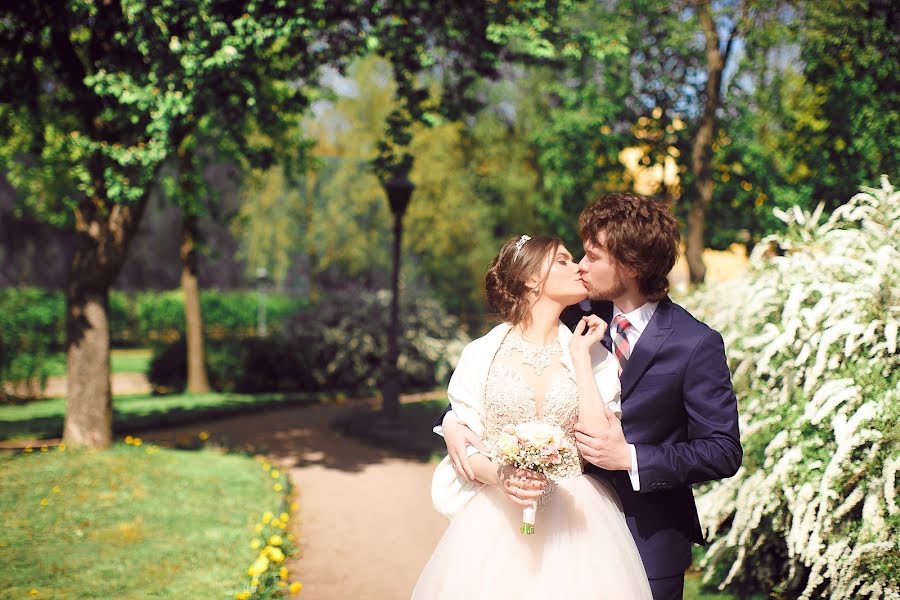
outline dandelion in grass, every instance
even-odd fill
[[[297,594],[301,591],[303,586],[300,582],[294,582],[289,585],[289,590],[291,594]]]
[[[273,486],[273,490],[277,492],[281,492],[283,488],[281,484],[276,484]]]
[[[289,514],[285,512],[282,512],[279,517],[280,520],[285,523],[289,521]]]
[[[278,546],[282,545],[283,541],[283,539],[278,535],[273,535],[268,539],[268,544],[272,546]]]

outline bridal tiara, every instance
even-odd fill
[[[522,235],[518,240],[515,245],[515,253],[513,259],[514,262],[517,257],[519,252],[526,242],[533,238],[527,235]]]

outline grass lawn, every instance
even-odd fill
[[[36,452],[30,455],[0,455],[0,516],[5,526],[0,530],[0,594],[4,598],[102,599],[191,598],[233,598],[235,592],[245,589],[245,571],[257,553],[249,547],[259,515],[280,505],[281,495],[273,490],[270,478],[251,457],[207,451],[177,451],[144,446],[117,445],[106,451],[62,451]]]
[[[133,349],[112,349],[110,355],[111,363],[110,367],[113,374],[140,373],[147,373],[152,356],[152,350],[145,348],[135,348]],[[50,361],[50,376],[66,376],[66,353],[55,354]]]
[[[184,424],[192,421],[208,419],[249,410],[256,410],[268,407],[311,404],[336,395],[305,393],[238,394],[211,393],[207,394],[180,394],[161,396],[146,395],[122,396],[113,398],[113,425],[116,432],[130,432],[153,427]],[[20,405],[0,405],[0,440],[17,439],[52,438],[61,436],[64,421],[65,403],[64,398],[53,398]]]

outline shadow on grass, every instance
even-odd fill
[[[328,402],[347,395],[343,392],[314,393],[278,393],[247,395],[214,393],[193,395],[183,394],[168,396],[141,395],[116,397],[113,401],[113,429],[116,434],[131,433],[159,428],[180,426],[269,409],[306,406]],[[31,402],[27,405],[0,407],[0,440],[57,438],[62,435],[65,411],[65,400],[60,398]]]
[[[438,399],[402,403],[397,421],[388,421],[382,418],[378,409],[368,406],[351,408],[336,416],[331,423],[332,428],[339,432],[381,449],[388,450],[424,461],[438,459],[447,452],[443,439],[432,431],[433,424],[444,411],[447,405],[447,399]]]

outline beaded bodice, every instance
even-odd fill
[[[563,350],[558,339],[546,347],[527,340],[515,331],[510,331],[503,340],[492,362],[486,382],[484,404],[484,440],[490,447],[496,442],[503,427],[508,424],[515,424],[538,420],[558,425],[570,436],[574,437],[573,429],[578,417],[578,400],[576,383],[573,374],[562,362]],[[572,476],[582,473],[579,469],[563,476]]]

